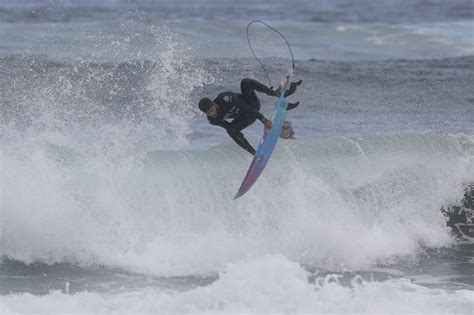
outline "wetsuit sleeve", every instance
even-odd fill
[[[229,128],[227,131],[231,138],[241,147],[250,153],[250,154],[255,155],[256,151],[255,150],[248,142],[245,138],[243,134],[238,130],[237,129]]]
[[[228,129],[230,128],[231,125],[232,124],[224,120],[218,121],[209,120],[209,122],[210,124],[220,126],[227,130]]]
[[[253,155],[255,155],[255,150],[248,142],[240,131],[236,129],[231,127],[231,123],[230,123],[226,121],[215,121],[209,120],[210,123],[214,125],[220,126],[224,128],[232,139],[241,147]]]
[[[257,118],[258,119],[263,123],[265,123],[267,120],[259,111],[246,104],[246,103],[238,99],[236,99],[233,101],[233,105],[237,107],[244,113],[246,113],[253,117]]]

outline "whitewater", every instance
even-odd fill
[[[474,300],[474,254],[473,237],[455,235],[442,209],[467,203],[469,187],[474,181],[474,69],[471,2],[461,0],[431,3],[394,1],[383,4],[356,3],[341,1],[296,1],[300,9],[291,20],[278,13],[292,8],[285,1],[274,4],[201,1],[199,6],[186,2],[129,3],[125,1],[66,3],[4,1],[0,8],[0,64],[1,108],[0,310],[2,314],[49,313],[473,313]],[[246,46],[245,25],[251,18],[265,18],[286,35],[294,47],[296,61],[295,76],[305,82],[290,101],[301,101],[301,106],[287,114],[295,130],[296,140],[280,140],[266,169],[251,191],[239,200],[232,200],[253,157],[232,142],[223,129],[209,124],[197,107],[198,99],[225,91],[238,91],[241,79],[248,76],[265,82],[265,76]],[[283,78],[289,62],[286,49],[264,36],[257,46],[271,78]],[[264,128],[258,121],[243,132],[255,148]],[[262,113],[270,115],[276,99],[261,95]],[[463,208],[471,221],[474,209]]]

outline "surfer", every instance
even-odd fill
[[[210,124],[220,126],[224,128],[232,139],[241,147],[253,155],[257,152],[247,141],[241,131],[254,123],[258,119],[268,128],[272,128],[272,121],[259,112],[260,108],[260,102],[255,91],[272,96],[279,97],[282,87],[280,86],[275,89],[269,87],[253,79],[244,78],[241,82],[241,93],[225,92],[221,93],[213,100],[206,98],[201,99],[199,103],[199,109],[205,113]],[[291,83],[289,89],[285,91],[285,97],[292,95],[303,80]],[[299,101],[295,103],[289,103],[287,110],[295,109],[299,105]]]

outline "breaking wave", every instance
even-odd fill
[[[202,275],[214,273],[226,264],[250,256],[280,253],[303,264],[337,271],[344,267],[364,269],[374,264],[416,258],[423,246],[434,247],[447,245],[452,241],[443,216],[439,210],[442,206],[462,199],[462,185],[473,180],[474,143],[472,137],[465,135],[424,135],[408,134],[362,138],[344,138],[316,141],[297,140],[280,144],[265,172],[252,190],[239,201],[231,200],[250,162],[250,156],[234,146],[225,145],[203,150],[157,150],[126,155],[91,154],[50,138],[4,147],[2,160],[3,194],[1,223],[2,229],[2,256],[27,263],[38,261],[47,263],[70,262],[82,265],[97,265],[162,276]]]

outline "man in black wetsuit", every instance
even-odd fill
[[[272,128],[272,121],[266,118],[259,112],[260,106],[260,102],[255,92],[256,91],[272,96],[278,97],[282,88],[280,87],[274,90],[255,80],[251,79],[243,79],[241,82],[241,93],[225,92],[219,94],[213,101],[208,98],[204,98],[200,100],[199,105],[200,110],[206,113],[208,119],[211,124],[223,127],[234,141],[240,146],[253,155],[257,152],[247,141],[241,131],[251,125],[258,119],[268,128]],[[302,81],[291,83],[289,89],[285,91],[285,97],[294,93]],[[299,102],[288,104],[288,110],[292,109],[298,106]],[[234,119],[230,122],[226,120]]]

